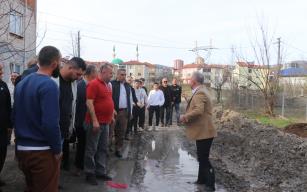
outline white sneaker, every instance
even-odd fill
[[[152,131],[153,130],[153,126],[148,126],[148,131]]]

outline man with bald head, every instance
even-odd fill
[[[117,75],[116,80],[112,81],[112,96],[114,104],[114,108],[115,108],[117,114],[115,122],[115,127],[114,131],[115,135],[115,147],[116,149],[115,154],[118,158],[122,158],[122,153],[124,141],[128,120],[130,119],[132,112],[132,100],[131,87],[126,81],[126,70],[122,69],[117,70]]]

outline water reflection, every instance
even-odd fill
[[[188,152],[181,148],[181,142],[175,133],[169,132],[157,132],[153,140],[146,142],[149,144],[145,147],[147,152],[144,162],[144,168],[146,171],[143,182],[141,191],[147,192],[158,191],[169,192],[204,191],[203,187],[187,183],[188,181],[192,182],[197,179],[198,165],[197,160],[188,153]],[[226,191],[221,189],[216,190],[220,192]]]

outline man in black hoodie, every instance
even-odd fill
[[[172,90],[170,86],[169,87],[167,78],[163,78],[161,84],[160,88],[163,92],[165,100],[164,104],[160,109],[161,119],[162,127],[171,125],[171,116],[170,118],[171,113],[171,109],[173,101]],[[165,118],[165,122],[164,120]]]
[[[11,99],[9,90],[7,84],[3,81],[2,80],[3,70],[3,66],[4,65],[0,64],[0,173],[2,171],[7,153],[8,137],[9,132],[11,132],[12,125],[11,118]],[[0,180],[0,187],[4,185],[6,184],[4,182]]]

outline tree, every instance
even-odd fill
[[[273,46],[275,43],[275,38],[269,34],[266,28],[263,24],[260,24],[258,31],[261,33],[258,35],[256,34],[251,42],[252,51],[254,58],[258,64],[256,64],[253,62],[248,62],[248,60],[243,57],[239,57],[238,60],[244,61],[241,63],[244,69],[244,73],[242,70],[238,74],[234,74],[239,78],[247,80],[248,84],[244,86],[247,88],[254,88],[260,91],[264,99],[264,105],[265,113],[270,116],[274,116],[274,109],[276,102],[276,98],[279,87],[279,78],[281,66],[281,57],[279,52],[278,60],[276,65],[272,65]]]

